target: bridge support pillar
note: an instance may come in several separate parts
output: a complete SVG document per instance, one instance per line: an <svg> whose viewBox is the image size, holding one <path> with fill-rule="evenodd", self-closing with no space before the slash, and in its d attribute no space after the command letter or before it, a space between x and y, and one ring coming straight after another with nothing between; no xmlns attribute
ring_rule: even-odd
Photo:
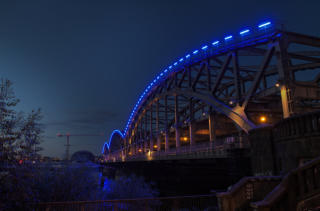
<svg viewBox="0 0 320 211"><path fill-rule="evenodd" d="M180 136L179 121L179 102L177 94L175 97L175 110L174 108L175 112L175 129L176 145L176 150L179 150L180 146Z"/></svg>
<svg viewBox="0 0 320 211"><path fill-rule="evenodd" d="M152 153L153 150L153 147L154 143L153 142L153 138L151 136L150 140L149 144L150 143L149 149Z"/></svg>
<svg viewBox="0 0 320 211"><path fill-rule="evenodd" d="M139 144L135 143L134 150L134 155L137 155L138 151L138 145Z"/></svg>
<svg viewBox="0 0 320 211"><path fill-rule="evenodd" d="M209 132L210 146L213 147L214 145L215 139L216 141L215 125L215 115L214 113L210 113L209 116Z"/></svg>
<svg viewBox="0 0 320 211"><path fill-rule="evenodd" d="M148 142L146 141L144 141L143 144L144 147L143 152L146 153L148 148Z"/></svg>
<svg viewBox="0 0 320 211"><path fill-rule="evenodd" d="M165 151L167 152L169 149L169 134L167 130L165 133Z"/></svg>
<svg viewBox="0 0 320 211"><path fill-rule="evenodd" d="M137 143L136 148L136 154L138 155L139 154L140 144L141 140Z"/></svg>
<svg viewBox="0 0 320 211"><path fill-rule="evenodd" d="M136 153L136 146L135 142L132 146L132 155L135 155Z"/></svg>
<svg viewBox="0 0 320 211"><path fill-rule="evenodd" d="M161 149L161 136L159 135L157 135L157 151L159 151L160 153Z"/></svg>
<svg viewBox="0 0 320 211"><path fill-rule="evenodd" d="M195 126L193 121L192 120L189 124L189 132L190 146L193 146L195 144L194 135L194 128L195 130L194 126Z"/></svg>
<svg viewBox="0 0 320 211"><path fill-rule="evenodd" d="M282 102L283 118L288 118L293 113L293 109L292 98L290 88L288 85L290 80L294 79L294 73L289 71L290 58L289 58L287 50L288 46L288 42L286 42L283 40L278 43L277 48L276 57L277 55L277 66L279 73L280 90L281 100Z"/></svg>
<svg viewBox="0 0 320 211"><path fill-rule="evenodd" d="M283 115L284 118L288 118L292 112L292 103L290 102L291 100L291 94L289 88L285 85L281 85L280 89L282 105Z"/></svg>
<svg viewBox="0 0 320 211"><path fill-rule="evenodd" d="M131 144L128 152L131 156L132 155L134 154L134 146L135 145Z"/></svg>
<svg viewBox="0 0 320 211"><path fill-rule="evenodd" d="M175 131L176 141L176 150L179 150L181 144L180 143L180 127L179 129L176 125Z"/></svg>

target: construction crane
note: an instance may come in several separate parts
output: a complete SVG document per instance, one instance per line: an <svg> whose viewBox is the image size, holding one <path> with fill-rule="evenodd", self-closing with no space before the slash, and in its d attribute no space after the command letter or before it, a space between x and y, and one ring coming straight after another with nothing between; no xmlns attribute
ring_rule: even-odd
<svg viewBox="0 0 320 211"><path fill-rule="evenodd" d="M66 161L69 161L69 157L70 147L71 146L70 143L70 136L79 136L77 137L82 136L80 137L87 136L103 136L103 133L97 134L72 134L68 133L64 134L59 133L58 132L57 137L67 137L66 142Z"/></svg>

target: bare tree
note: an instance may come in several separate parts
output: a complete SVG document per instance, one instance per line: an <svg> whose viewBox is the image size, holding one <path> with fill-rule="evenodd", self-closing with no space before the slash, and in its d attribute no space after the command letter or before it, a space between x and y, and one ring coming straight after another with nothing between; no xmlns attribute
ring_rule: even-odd
<svg viewBox="0 0 320 211"><path fill-rule="evenodd" d="M24 120L22 124L21 133L20 140L19 138L20 145L20 149L18 153L19 154L20 154L22 158L33 160L37 160L40 155L37 153L43 149L38 145L41 143L42 138L41 134L43 133L43 125L39 123L42 118L41 110L39 109L37 110L32 110L32 111Z"/></svg>
<svg viewBox="0 0 320 211"><path fill-rule="evenodd" d="M0 160L6 162L14 160L16 155L16 140L20 138L21 132L19 125L21 122L22 116L16 112L13 108L18 104L19 100L15 96L12 87L12 82L6 79L1 79L0 82L0 156Z"/></svg>
<svg viewBox="0 0 320 211"><path fill-rule="evenodd" d="M43 132L42 125L39 123L42 118L41 109L34 110L26 116L21 112L17 112L14 107L19 103L19 99L16 98L13 91L12 82L6 79L0 79L0 163L5 164L9 163L13 163L19 158L37 159L38 155L37 152L41 150L41 148L37 146L41 143L41 135Z"/></svg>

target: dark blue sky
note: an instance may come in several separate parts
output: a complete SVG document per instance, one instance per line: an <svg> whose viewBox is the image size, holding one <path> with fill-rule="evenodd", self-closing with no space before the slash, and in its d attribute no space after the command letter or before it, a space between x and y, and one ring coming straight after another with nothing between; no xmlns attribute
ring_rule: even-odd
<svg viewBox="0 0 320 211"><path fill-rule="evenodd" d="M19 109L27 112L34 108L42 107L46 129L43 146L43 154L61 157L64 153L65 138L56 138L55 134L69 132L75 134L97 134L103 132L107 136L115 129L123 129L132 108L141 92L150 80L160 71L185 53L206 43L230 33L237 32L244 27L254 25L263 20L269 19L273 21L285 23L290 30L317 36L320 36L319 14L320 0L307 0L231 1L195 0L129 1L35 1L31 0L27 1L1 0L0 7L0 75L13 81L16 94L21 100ZM71 152L86 149L98 154L106 137L71 137Z"/></svg>

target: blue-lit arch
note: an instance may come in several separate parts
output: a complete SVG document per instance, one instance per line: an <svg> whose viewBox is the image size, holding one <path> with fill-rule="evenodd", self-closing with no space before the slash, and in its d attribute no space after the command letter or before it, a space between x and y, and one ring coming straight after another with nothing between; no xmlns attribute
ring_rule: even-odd
<svg viewBox="0 0 320 211"><path fill-rule="evenodd" d="M102 150L102 154L104 154L106 148L106 146L109 151L112 141L112 139L115 134L119 134L121 138L125 138L124 137L123 133L119 130L115 129L117 130L113 130L112 134L110 135L108 143L107 141L106 141L103 146Z"/></svg>

